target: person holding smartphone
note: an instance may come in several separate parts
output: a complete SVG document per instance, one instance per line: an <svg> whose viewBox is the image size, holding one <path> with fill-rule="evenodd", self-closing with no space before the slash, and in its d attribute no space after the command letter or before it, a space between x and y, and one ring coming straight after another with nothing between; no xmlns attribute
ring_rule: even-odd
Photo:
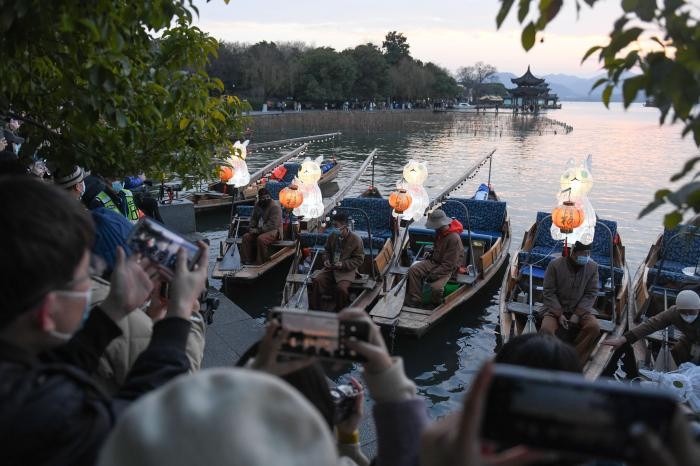
<svg viewBox="0 0 700 466"><path fill-rule="evenodd" d="M579 359L583 367L600 333L600 328L596 318L593 313L598 289L598 264L590 258L591 246L577 241L568 257L559 257L548 264L544 278L544 303L541 311L543 316L540 332L547 333L554 335L561 326L568 331L570 325L577 324L580 328L574 342Z"/></svg>
<svg viewBox="0 0 700 466"><path fill-rule="evenodd" d="M349 288L357 273L357 269L364 263L364 248L362 240L356 233L350 231L347 214L340 212L333 217L333 227L339 231L331 233L326 242L324 255L323 270L313 279L309 293L309 308L315 310L322 310L322 300L324 295L334 295L336 299L334 311L338 312L349 304Z"/></svg>

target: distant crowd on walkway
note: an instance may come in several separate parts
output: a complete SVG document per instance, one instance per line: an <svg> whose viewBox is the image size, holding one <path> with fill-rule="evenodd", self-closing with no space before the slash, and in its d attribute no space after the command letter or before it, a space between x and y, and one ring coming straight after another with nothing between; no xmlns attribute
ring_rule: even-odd
<svg viewBox="0 0 700 466"><path fill-rule="evenodd" d="M10 122L0 163L0 261L2 265L0 327L0 463L7 466L48 465L154 466L159 465L322 466L335 465L452 466L532 464L581 464L591 458L567 455L557 443L525 447L516 439L498 444L484 440L481 427L488 423L486 408L495 369L503 364L580 374L581 368L575 349L550 335L530 334L511 339L491 361L484 363L474 376L461 409L439 420L428 419L426 402L405 372L402 358L391 355L380 331L362 310L342 309L339 320L365 323L369 329L368 341L347 341L347 345L366 361L361 364L364 385L355 379L343 388L329 386L328 374L337 374L337 368L310 358L288 358L279 353L288 331L278 320L268 321L265 336L240 358L224 367L201 369L209 317L202 307L208 274L208 245L200 241L200 257L190 264L185 251L179 249L172 276L166 276L153 260L127 249L127 239L136 221L145 216L158 220L157 209L145 194L139 201L130 189L144 183L143 176L125 180L94 175L81 166L49 168L41 160L24 167L16 157L19 122ZM638 446L640 464L698 465L698 447L685 420L675 415L663 438L643 426L618 426L621 438ZM360 431L366 399L373 399L372 413L376 430L376 453L369 458L362 449ZM570 418L587 414L572 411Z"/></svg>

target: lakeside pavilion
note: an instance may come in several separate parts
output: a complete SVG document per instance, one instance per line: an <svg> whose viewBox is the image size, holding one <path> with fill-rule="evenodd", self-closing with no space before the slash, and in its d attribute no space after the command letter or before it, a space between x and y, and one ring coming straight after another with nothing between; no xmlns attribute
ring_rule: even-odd
<svg viewBox="0 0 700 466"><path fill-rule="evenodd" d="M509 94L504 100L504 107L508 108L512 108L514 113L521 112L537 113L544 108L560 108L557 94L550 93L550 88L544 79L535 77L528 66L527 71L521 76L517 78L511 78L511 82L517 86L516 88L507 89Z"/></svg>

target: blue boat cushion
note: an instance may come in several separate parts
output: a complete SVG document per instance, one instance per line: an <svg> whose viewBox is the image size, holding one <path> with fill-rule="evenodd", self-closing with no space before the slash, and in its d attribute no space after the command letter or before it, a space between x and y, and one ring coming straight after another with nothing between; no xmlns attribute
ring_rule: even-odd
<svg viewBox="0 0 700 466"><path fill-rule="evenodd" d="M687 275L682 272L683 268L696 266L700 256L700 228L691 226L680 226L670 230L666 229L663 234L661 255L655 267L649 270L648 283L657 284L661 286L683 282L700 282L700 277L693 275Z"/></svg>
<svg viewBox="0 0 700 466"><path fill-rule="evenodd" d="M497 241L499 236L493 236L491 235L478 233L473 231L471 235L473 242L478 240L486 242L484 250L487 250ZM425 236L431 238L435 238L435 230L419 226L409 227L409 235L414 236ZM464 244L468 242L469 235L467 231L463 231L460 235Z"/></svg>
<svg viewBox="0 0 700 466"><path fill-rule="evenodd" d="M506 215L506 203L499 201L473 199L452 197L441 207L447 215L460 221L466 230L468 225L474 233L484 234L489 236L498 237L502 236L502 230ZM467 222L465 210L456 205L456 201L466 206L469 213L469 222Z"/></svg>
<svg viewBox="0 0 700 466"><path fill-rule="evenodd" d="M285 183L290 184L297 175L302 164L295 162L288 162L283 165L287 170L284 177L283 176L282 182Z"/></svg>
<svg viewBox="0 0 700 466"><path fill-rule="evenodd" d="M369 218L372 236L385 239L392 237L391 223L392 225L392 209L387 199L379 198L352 197L341 200L341 207L345 207L359 209L366 213ZM344 212L355 221L355 228L358 234L367 230L367 218L359 212L348 210Z"/></svg>
<svg viewBox="0 0 700 466"><path fill-rule="evenodd" d="M244 217L251 217L254 206L252 205L237 205L236 208L236 212L239 216Z"/></svg>
<svg viewBox="0 0 700 466"><path fill-rule="evenodd" d="M327 240L331 232L336 230L330 228L321 233L311 233L305 232L301 233L300 237L301 247L324 247ZM383 247L386 240L384 238L376 237L372 237L372 254L376 257ZM369 245L369 240L366 236L362 238L366 256L370 254Z"/></svg>
<svg viewBox="0 0 700 466"><path fill-rule="evenodd" d="M611 274L611 268L606 266L599 265L598 269L599 277L599 287L601 290ZM624 275L624 269L615 266L614 271L614 278L616 287L621 286ZM546 267L539 264L537 266L533 266L533 278L537 278L543 280L545 275ZM529 276L529 267L521 262L520 274L524 276Z"/></svg>

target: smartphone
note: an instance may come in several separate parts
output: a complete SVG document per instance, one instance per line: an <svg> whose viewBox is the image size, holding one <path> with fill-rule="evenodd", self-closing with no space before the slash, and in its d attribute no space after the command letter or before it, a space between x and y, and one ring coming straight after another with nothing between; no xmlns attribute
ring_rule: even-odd
<svg viewBox="0 0 700 466"><path fill-rule="evenodd" d="M364 362L365 358L346 346L346 342L349 338L364 341L369 341L369 324L364 321L339 320L337 314L326 312L292 310L284 308L273 308L268 315L268 319L277 319L285 329L289 331L287 339L283 342L280 353L314 356L324 359Z"/></svg>
<svg viewBox="0 0 700 466"><path fill-rule="evenodd" d="M144 217L136 223L127 240L127 245L133 253L140 253L158 266L164 277L169 280L173 276L176 264L177 252L181 247L187 254L188 267L192 268L199 258L201 251L197 245L187 240L148 217Z"/></svg>
<svg viewBox="0 0 700 466"><path fill-rule="evenodd" d="M505 447L523 444L533 447L581 454L586 456L628 461L639 460L639 451L630 434L630 428L639 423L655 433L664 441L668 440L672 416L676 408L675 400L670 394L639 386L612 382L608 380L588 381L578 374L541 370L503 364L495 364L493 379L488 393L482 429L482 437Z"/></svg>

